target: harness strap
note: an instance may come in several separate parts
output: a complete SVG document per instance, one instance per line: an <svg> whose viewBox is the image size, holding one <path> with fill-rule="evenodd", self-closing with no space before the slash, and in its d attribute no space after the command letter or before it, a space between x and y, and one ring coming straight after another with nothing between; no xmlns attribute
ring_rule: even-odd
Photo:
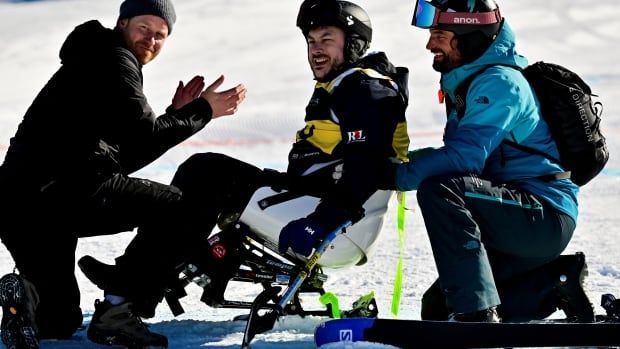
<svg viewBox="0 0 620 349"><path fill-rule="evenodd" d="M288 201L289 201L309 194L297 191L283 191L283 192L266 197L262 199L258 202L258 206L263 210L275 205Z"/></svg>

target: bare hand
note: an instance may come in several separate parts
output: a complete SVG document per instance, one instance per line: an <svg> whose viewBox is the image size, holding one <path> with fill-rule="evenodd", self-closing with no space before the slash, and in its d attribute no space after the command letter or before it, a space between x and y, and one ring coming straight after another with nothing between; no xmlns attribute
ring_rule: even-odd
<svg viewBox="0 0 620 349"><path fill-rule="evenodd" d="M246 92L246 87L240 84L233 88L222 92L218 92L214 91L224 82L224 77L221 76L216 80L202 92L200 96L208 101L212 110L212 118L216 118L221 116L234 114L237 110L239 106L245 98Z"/></svg>
<svg viewBox="0 0 620 349"><path fill-rule="evenodd" d="M172 101L172 105L174 109L178 109L182 107L195 99L199 96L205 85L204 81L204 77L200 76L195 76L184 86L183 82L179 80L179 83Z"/></svg>

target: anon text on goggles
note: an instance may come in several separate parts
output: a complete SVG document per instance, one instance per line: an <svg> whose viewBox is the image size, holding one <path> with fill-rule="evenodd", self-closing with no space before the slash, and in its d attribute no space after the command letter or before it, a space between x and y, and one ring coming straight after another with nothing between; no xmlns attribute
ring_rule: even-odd
<svg viewBox="0 0 620 349"><path fill-rule="evenodd" d="M501 21L501 15L498 8L491 12L479 13L457 12L445 12L434 6L429 2L425 0L417 0L415 9L412 21L412 25L423 29L434 28L439 24L452 25L468 24L469 25L481 25L494 24Z"/></svg>

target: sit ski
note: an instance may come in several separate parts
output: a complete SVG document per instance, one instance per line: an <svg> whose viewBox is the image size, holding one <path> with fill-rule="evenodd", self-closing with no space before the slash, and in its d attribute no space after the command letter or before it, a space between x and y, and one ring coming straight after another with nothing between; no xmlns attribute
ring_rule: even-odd
<svg viewBox="0 0 620 349"><path fill-rule="evenodd" d="M246 349L256 335L271 330L280 317L286 315L337 317L345 318L375 317L379 314L373 292L363 296L348 310L340 311L334 295L325 291L323 285L328 277L324 272L324 268L341 267L364 264L378 236L392 191L378 191L364 204L365 216L358 222L347 221L326 236L310 257L306 258L291 252L281 256L277 251L278 234L283 226L290 221L311 213L319 202L319 198L301 195L292 195L288 192L276 192L266 186L256 191L250 202L241 214L233 214L220 217L220 232L212 235L205 241L200 254L191 258L184 264L178 267L179 278L169 282L165 298L175 316L184 312L179 299L186 296L185 287L193 282L203 288L201 301L214 308L249 309L249 314L235 319L247 321L242 346ZM114 273L114 266L105 264L85 255L77 264L92 282L103 289ZM245 282L261 285L263 289L252 302L226 299L224 295L230 281ZM304 295L321 296L324 309L304 309L301 301Z"/></svg>

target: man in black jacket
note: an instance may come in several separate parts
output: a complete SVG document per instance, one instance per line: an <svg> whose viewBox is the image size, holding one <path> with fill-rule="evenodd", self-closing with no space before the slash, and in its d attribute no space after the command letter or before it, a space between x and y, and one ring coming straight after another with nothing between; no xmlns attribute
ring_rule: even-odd
<svg viewBox="0 0 620 349"><path fill-rule="evenodd" d="M153 161L169 149L201 130L211 119L235 113L245 96L245 87L240 85L223 92L215 92L224 80L222 76L204 90L204 78L196 76L185 85L180 83L173 98L173 102L164 115L156 117L143 93L142 67L158 55L171 32L176 18L172 3L168 0L127 0L122 3L116 29L106 29L97 21L90 21L78 26L68 37L60 50L61 66L41 91L27 111L10 145L0 171L0 184L3 216L0 225L0 236L14 259L20 275L9 274L0 281L0 303L3 307L2 340L11 348L38 348L38 338L67 338L82 324L79 289L74 275L75 251L78 238L127 231L141 225L156 224L159 219L181 215L186 208L181 191L176 187L128 176ZM128 309L123 314L128 325L146 331L143 337L148 338L151 334ZM150 340L161 344L161 339L153 335ZM166 236L156 237L165 240Z"/></svg>

